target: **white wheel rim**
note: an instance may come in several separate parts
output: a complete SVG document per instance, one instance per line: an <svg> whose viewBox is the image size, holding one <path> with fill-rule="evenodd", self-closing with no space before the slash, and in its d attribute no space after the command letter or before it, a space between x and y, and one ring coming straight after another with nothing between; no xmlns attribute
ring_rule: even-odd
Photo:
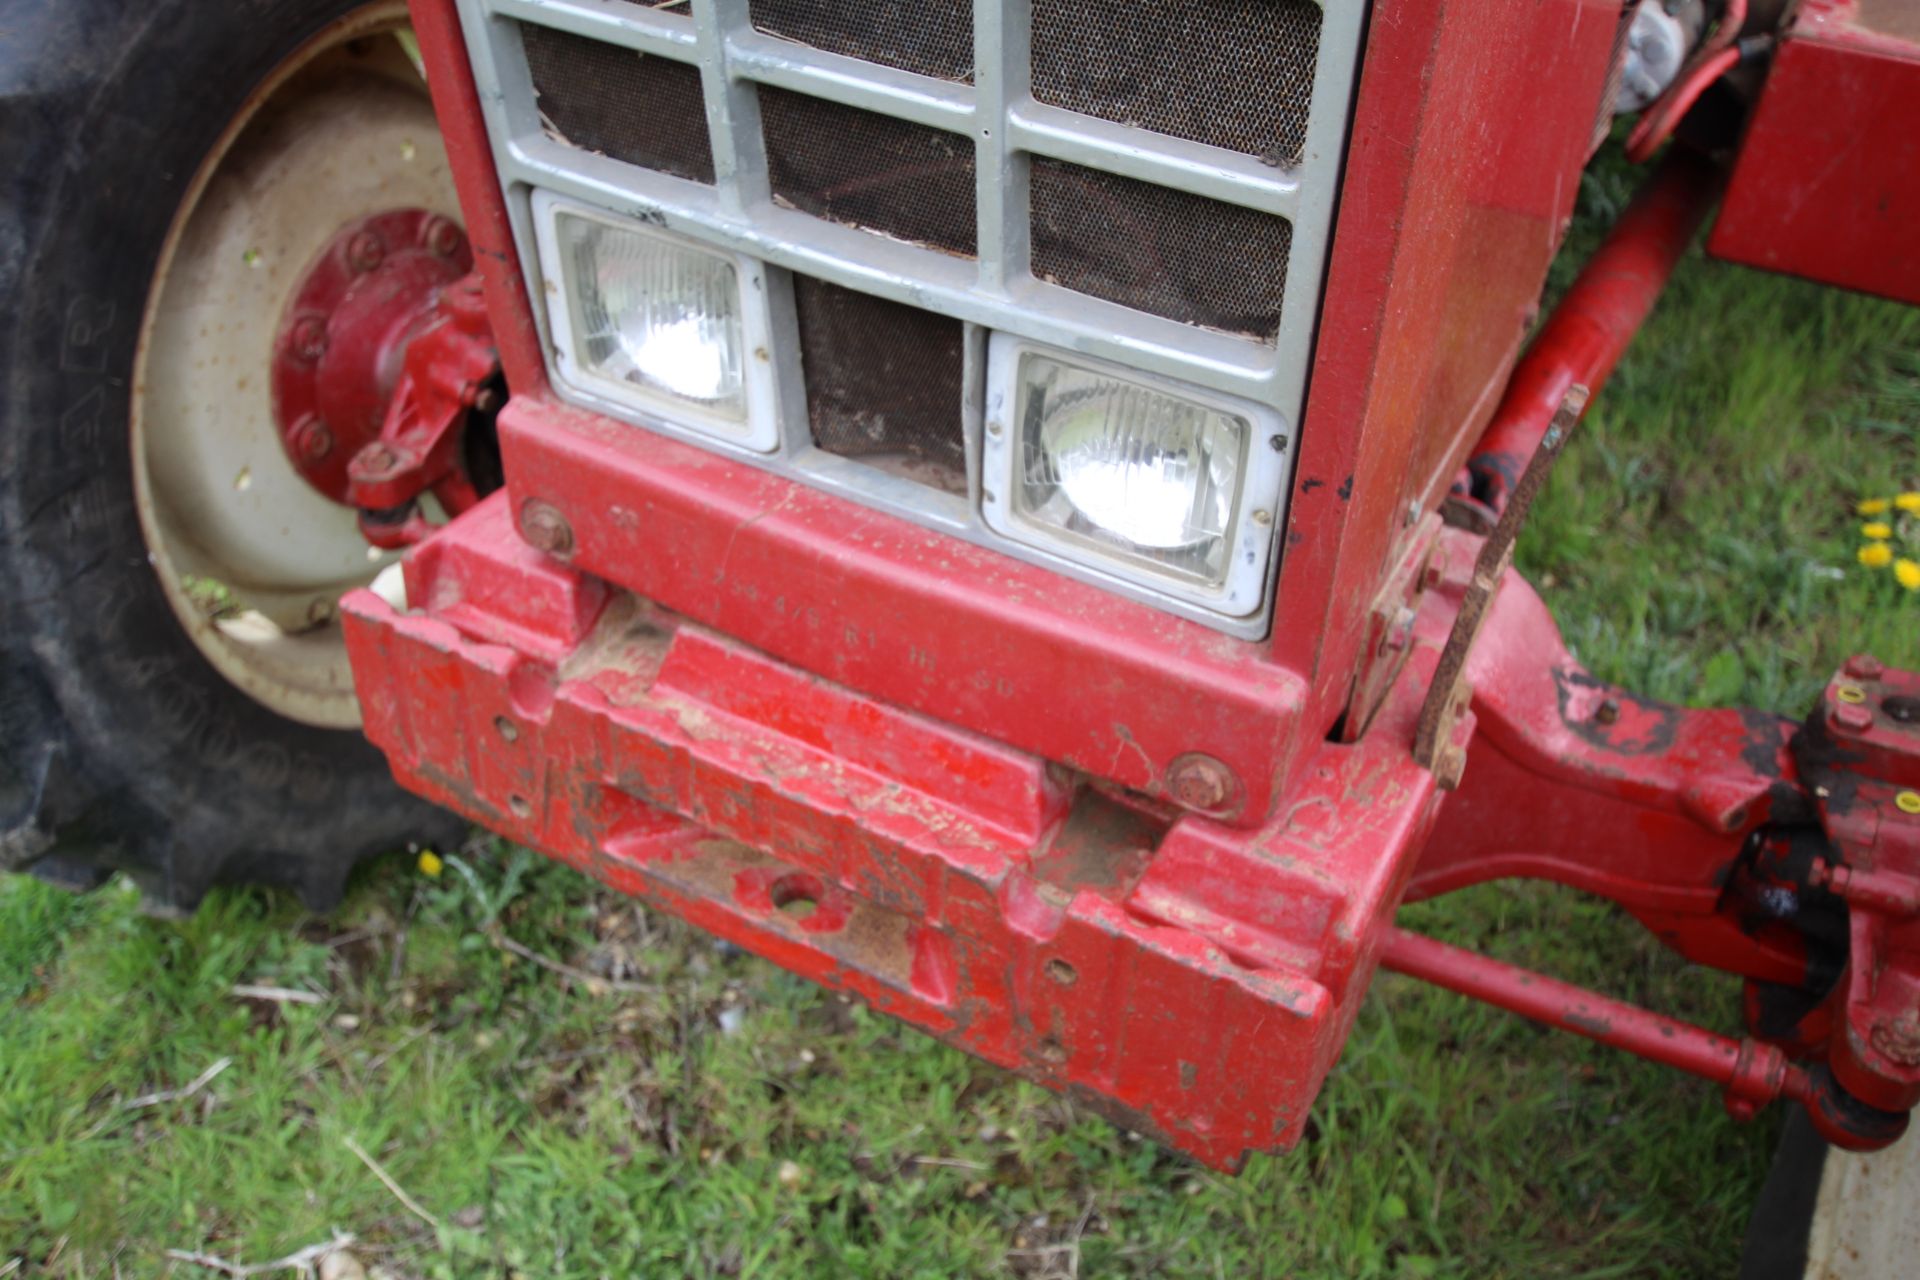
<svg viewBox="0 0 1920 1280"><path fill-rule="evenodd" d="M341 593L367 582L393 558L367 546L352 511L312 490L287 460L274 423L271 392L272 345L288 298L315 257L342 226L371 213L421 207L459 222L457 199L430 103L402 34L408 22L404 0L381 0L329 26L289 58L253 93L196 174L168 232L150 290L136 353L130 413L136 501L151 561L175 615L206 659L231 683L282 716L325 728L354 728L361 722L336 606Z"/></svg>

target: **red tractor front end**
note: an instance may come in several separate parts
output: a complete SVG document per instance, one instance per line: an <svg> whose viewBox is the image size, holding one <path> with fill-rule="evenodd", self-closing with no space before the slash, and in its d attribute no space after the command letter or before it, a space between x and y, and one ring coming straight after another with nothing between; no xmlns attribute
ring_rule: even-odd
<svg viewBox="0 0 1920 1280"><path fill-rule="evenodd" d="M273 432L288 464L394 566L338 604L363 729L406 789L1219 1168L1296 1143L1380 965L1705 1078L1739 1119L1780 1098L1805 1107L1830 1143L1864 1152L1895 1142L1920 1096L1920 676L1853 658L1805 720L1655 703L1587 674L1512 561L1513 541L1547 473L1715 206L1714 253L1917 302L1915 110L1920 110L1920 35L1906 6L1646 6L1599 0L1109 5L988 0L944 11L764 0L413 0L410 16L464 227L418 203L361 211L300 269L272 337ZM1719 1034L1397 928L1400 904L1507 877L1551 880L1614 901L1682 956L1745 979L1745 1037ZM1669 146L1598 252L1544 318L1539 305L1588 163L1624 101L1643 113L1629 153Z"/></svg>

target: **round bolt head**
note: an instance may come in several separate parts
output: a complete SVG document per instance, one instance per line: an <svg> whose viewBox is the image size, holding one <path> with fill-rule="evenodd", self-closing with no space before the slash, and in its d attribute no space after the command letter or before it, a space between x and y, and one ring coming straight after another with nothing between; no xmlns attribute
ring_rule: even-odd
<svg viewBox="0 0 1920 1280"><path fill-rule="evenodd" d="M1873 713L1866 707L1857 704L1844 702L1833 708L1831 720L1839 729L1854 733L1868 732L1873 727L1874 719Z"/></svg>
<svg viewBox="0 0 1920 1280"><path fill-rule="evenodd" d="M289 335L287 344L289 354L298 359L309 363L318 361L327 349L328 341L326 319L322 315L303 315L295 322Z"/></svg>
<svg viewBox="0 0 1920 1280"><path fill-rule="evenodd" d="M1903 790L1896 795L1895 799L1896 807L1904 813L1911 815L1920 815L1920 793L1912 790Z"/></svg>
<svg viewBox="0 0 1920 1280"><path fill-rule="evenodd" d="M464 238L460 228L446 218L434 217L426 222L422 230L422 241L429 251L439 257L451 257L457 252Z"/></svg>
<svg viewBox="0 0 1920 1280"><path fill-rule="evenodd" d="M1172 797L1184 807L1209 812L1225 808L1237 791L1237 784L1231 771L1221 762L1203 754L1193 753L1177 759L1168 771L1167 788Z"/></svg>
<svg viewBox="0 0 1920 1280"><path fill-rule="evenodd" d="M539 499L530 499L521 507L519 525L523 537L529 545L549 555L563 559L572 553L574 546L573 532L562 513L551 504Z"/></svg>
<svg viewBox="0 0 1920 1280"><path fill-rule="evenodd" d="M384 475L395 467L398 460L392 449L383 443L375 442L364 447L354 459L355 469L364 475L373 476Z"/></svg>
<svg viewBox="0 0 1920 1280"><path fill-rule="evenodd" d="M297 425L292 434L292 442L296 456L309 463L319 462L330 454L334 446L334 440L326 423L316 416L308 416Z"/></svg>
<svg viewBox="0 0 1920 1280"><path fill-rule="evenodd" d="M1857 685L1849 684L1841 684L1836 690L1836 697L1841 703L1858 704L1864 703L1867 699L1865 691Z"/></svg>
<svg viewBox="0 0 1920 1280"><path fill-rule="evenodd" d="M357 272L369 272L378 267L385 258L385 245L379 235L370 230L357 233L349 242L347 254L349 265Z"/></svg>

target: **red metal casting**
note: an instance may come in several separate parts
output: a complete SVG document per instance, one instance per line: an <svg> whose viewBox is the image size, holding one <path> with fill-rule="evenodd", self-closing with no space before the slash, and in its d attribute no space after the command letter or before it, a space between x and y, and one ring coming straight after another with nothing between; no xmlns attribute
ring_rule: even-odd
<svg viewBox="0 0 1920 1280"><path fill-rule="evenodd" d="M1920 49L1920 9L1901 0L1804 0L1784 34L1737 159L1723 208L1707 247L1718 257L1920 304L1920 256L1914 229L1920 222Z"/></svg>
<svg viewBox="0 0 1920 1280"><path fill-rule="evenodd" d="M397 209L362 218L341 229L308 266L284 311L275 344L271 380L275 418L285 452L298 473L325 497L350 506L348 462L380 435L401 376L402 352L435 318L439 291L472 269L472 253L464 233L455 223L422 209Z"/></svg>
<svg viewBox="0 0 1920 1280"><path fill-rule="evenodd" d="M1833 1053L1834 1073L1853 1094L1883 1110L1905 1110L1920 1103L1920 917L1914 909L1920 904L1920 674L1886 669L1869 658L1857 658L1830 683L1797 753L1835 856L1812 869L1810 877L1848 902L1849 967L1833 998L1843 1002Z"/></svg>
<svg viewBox="0 0 1920 1280"><path fill-rule="evenodd" d="M494 412L499 408L498 365L479 277L470 274L438 291L431 321L412 335L405 349L403 368L377 439L357 453L348 468L348 500L361 511L360 529L372 544L387 547L410 546L431 531L416 505L419 495L430 490L448 514L457 514L476 505L480 496L462 455L469 414Z"/></svg>
<svg viewBox="0 0 1920 1280"><path fill-rule="evenodd" d="M1541 330L1514 371L1499 408L1467 464L1474 478L1473 498L1497 517L1569 388L1578 384L1597 394L1630 343L1721 190L1724 174L1712 161L1692 151L1676 148L1663 160L1651 182L1642 188Z"/></svg>
<svg viewBox="0 0 1920 1280"><path fill-rule="evenodd" d="M855 993L936 1036L1082 1099L1129 1125L1220 1167L1295 1141L1363 995L1380 936L1437 804L1433 780L1406 751L1435 637L1417 637L1404 674L1362 743L1318 745L1301 788L1278 817L1251 829L1228 826L1074 777L1036 756L818 678L621 591L524 544L505 495L496 495L419 546L406 562L410 609L401 614L367 591L348 597L343 614L367 731L407 786L817 980ZM796 898L816 904L803 919L778 909Z"/></svg>

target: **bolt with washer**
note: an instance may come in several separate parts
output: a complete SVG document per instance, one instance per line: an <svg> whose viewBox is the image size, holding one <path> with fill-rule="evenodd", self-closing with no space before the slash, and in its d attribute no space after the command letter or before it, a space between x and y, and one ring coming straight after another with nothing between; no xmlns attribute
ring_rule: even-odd
<svg viewBox="0 0 1920 1280"><path fill-rule="evenodd" d="M574 534L564 516L554 505L539 499L529 499L521 508L519 525L522 536L529 545L549 555L564 559L574 550Z"/></svg>
<svg viewBox="0 0 1920 1280"><path fill-rule="evenodd" d="M1237 789L1233 774L1225 765L1209 756L1196 753L1178 759L1168 772L1167 788L1173 798L1183 806L1202 811L1216 811L1226 806Z"/></svg>

